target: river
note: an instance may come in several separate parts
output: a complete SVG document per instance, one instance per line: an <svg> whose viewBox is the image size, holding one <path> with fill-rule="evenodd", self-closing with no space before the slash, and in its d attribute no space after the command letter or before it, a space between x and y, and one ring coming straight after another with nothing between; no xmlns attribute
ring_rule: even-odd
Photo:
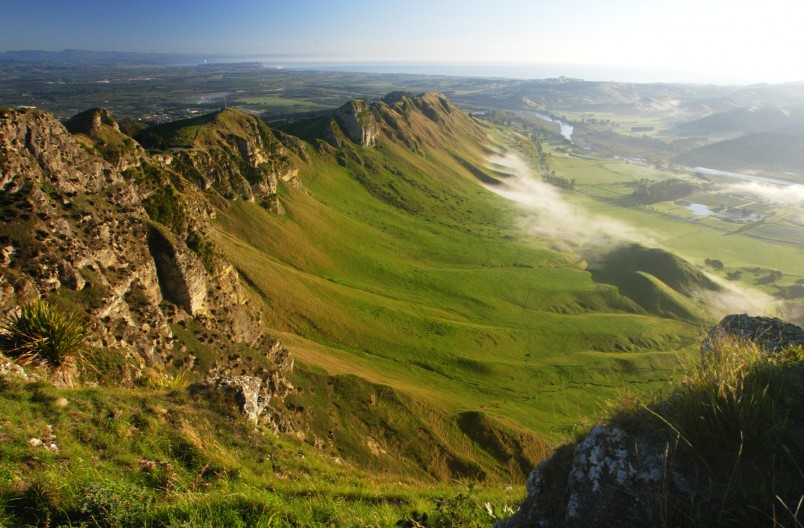
<svg viewBox="0 0 804 528"><path fill-rule="evenodd" d="M539 113L534 113L538 118L549 122L558 124L560 128L560 133L565 139L571 143L574 143L572 139L572 135L575 128L571 125L562 121L555 119L545 114Z"/></svg>

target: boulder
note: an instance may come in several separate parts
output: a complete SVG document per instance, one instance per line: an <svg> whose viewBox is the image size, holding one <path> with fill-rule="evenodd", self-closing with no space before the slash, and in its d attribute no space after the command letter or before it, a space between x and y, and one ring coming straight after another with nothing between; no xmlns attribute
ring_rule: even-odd
<svg viewBox="0 0 804 528"><path fill-rule="evenodd" d="M752 342L759 346L768 353L777 353L788 348L804 345L804 330L800 327L777 318L750 316L746 314L733 314L725 317L709 331L701 347L702 353L707 353L715 347L719 340L726 338Z"/></svg>
<svg viewBox="0 0 804 528"><path fill-rule="evenodd" d="M622 429L607 425L597 425L575 446L564 446L534 469L526 481L528 496L516 515L497 524L497 528L549 527L554 526L573 528L590 527L617 527L630 525L629 520L648 518L650 503L647 498L670 486L681 493L688 493L688 487L683 476L667 466L664 450L629 434Z"/></svg>

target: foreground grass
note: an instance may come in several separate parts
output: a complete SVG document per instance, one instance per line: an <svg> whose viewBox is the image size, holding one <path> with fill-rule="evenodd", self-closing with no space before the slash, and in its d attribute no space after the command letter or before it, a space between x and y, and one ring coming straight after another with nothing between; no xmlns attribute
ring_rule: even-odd
<svg viewBox="0 0 804 528"><path fill-rule="evenodd" d="M486 526L522 497L504 486L472 487L469 482L442 484L412 480L403 476L370 476L339 459L330 458L291 437L274 435L248 424L234 414L233 402L189 395L186 390L87 388L59 389L43 382L27 383L14 376L0 377L0 526L391 526L400 520L428 517L432 526Z"/></svg>
<svg viewBox="0 0 804 528"><path fill-rule="evenodd" d="M804 443L800 434L804 419L801 403L804 399L804 349L796 347L772 355L752 343L722 338L685 376L667 399L646 406L630 401L613 418L613 422L634 433L667 442L667 464L672 473L684 475L688 491L672 490L669 484L654 500L655 526L802 526L804 491Z"/></svg>

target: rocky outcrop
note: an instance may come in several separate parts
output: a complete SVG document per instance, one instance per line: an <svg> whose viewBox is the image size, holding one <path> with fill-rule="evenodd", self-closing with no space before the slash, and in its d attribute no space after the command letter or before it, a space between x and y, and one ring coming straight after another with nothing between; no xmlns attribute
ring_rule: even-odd
<svg viewBox="0 0 804 528"><path fill-rule="evenodd" d="M4 261L0 268L0 308L4 311L38 298L52 295L61 290L68 291L85 308L96 337L95 345L116 349L144 364L160 364L165 352L172 348L172 332L158 306L162 299L158 284L156 269L145 242L148 218L141 205L139 191L106 161L83 148L52 115L33 110L14 110L0 112L0 196L3 220L0 224L0 238L4 246Z"/></svg>
<svg viewBox="0 0 804 528"><path fill-rule="evenodd" d="M140 164L146 156L144 149L131 138L121 132L119 125L110 112L103 108L95 108L80 113L74 116L65 123L67 130L76 137L79 142L90 147L116 168L122 171Z"/></svg>
<svg viewBox="0 0 804 528"><path fill-rule="evenodd" d="M600 425L595 427L578 444L561 448L551 457L541 463L529 476L526 483L528 496L516 516L497 524L497 528L552 527L578 528L592 526L599 527L644 526L634 520L649 518L651 503L648 499L660 492L660 487L672 487L689 495L689 487L681 473L667 471L665 452L663 448L630 435L618 427Z"/></svg>
<svg viewBox="0 0 804 528"><path fill-rule="evenodd" d="M171 167L205 190L213 189L226 198L233 199L240 198L251 201L276 195L279 181L287 182L292 186L299 186L298 169L293 162L289 151L269 128L257 118L235 110L227 109L215 114L213 118L202 126L191 146L175 150L170 161ZM294 148L304 149L293 143Z"/></svg>
<svg viewBox="0 0 804 528"><path fill-rule="evenodd" d="M98 153L96 143L84 141L99 134L121 134L110 115L101 109L81 114L70 125L76 133L71 135L53 116L36 110L1 110L0 119L0 312L42 298L56 297L83 312L92 336L92 345L119 353L133 370L125 378L135 380L144 367L178 362L194 367L213 368L188 354L183 340L201 340L217 370L237 365L244 346L267 355L257 368L266 386L270 385L274 341L266 337L258 312L249 305L236 270L218 254L208 235L216 206L227 206L218 195L213 202L184 176L174 154L162 154L155 160L146 154L124 173ZM231 135L215 136L226 144L216 153L210 146L208 154L253 168L268 167L273 162L264 147L271 137L256 123L254 141ZM181 340L174 334L173 327L182 327ZM235 375L254 375L244 368ZM277 153L285 149L274 139ZM294 178L290 168L285 176Z"/></svg>
<svg viewBox="0 0 804 528"><path fill-rule="evenodd" d="M148 244L156 267L163 296L169 301L179 306L191 315L195 316L206 311L205 303L207 292L207 275L202 265L194 253L182 242L175 239L165 230L153 226L148 233Z"/></svg>
<svg viewBox="0 0 804 528"><path fill-rule="evenodd" d="M334 112L330 121L324 125L323 139L327 144L339 149L353 143L362 147L372 147L377 145L382 137L387 137L392 143L401 143L414 151L419 151L426 145L438 148L446 141L468 136L480 141L485 141L485 134L471 117L454 106L443 93L429 92L414 96L408 92L396 91L390 93L378 101L367 101L363 99L355 99L345 104ZM327 153L327 148L319 145L319 150Z"/></svg>
<svg viewBox="0 0 804 528"><path fill-rule="evenodd" d="M429 119L441 125L446 123L449 115L457 110L449 101L444 94L433 92L423 94L423 95L412 100L419 110Z"/></svg>
<svg viewBox="0 0 804 528"><path fill-rule="evenodd" d="M391 105L402 102L406 99L410 99L414 97L413 93L405 91L394 91L389 93L382 98L382 101L388 105Z"/></svg>
<svg viewBox="0 0 804 528"><path fill-rule="evenodd" d="M367 101L360 99L355 99L345 104L337 110L334 115L335 119L349 139L360 146L367 147L375 146L379 135L379 129L375 118Z"/></svg>
<svg viewBox="0 0 804 528"><path fill-rule="evenodd" d="M804 329L776 318L750 316L746 314L733 314L725 317L714 327L710 329L700 349L705 353L715 348L720 340L727 339L735 339L739 341L750 341L769 353L776 353L788 348L799 346L804 346Z"/></svg>
<svg viewBox="0 0 804 528"><path fill-rule="evenodd" d="M80 113L69 119L65 124L65 128L72 134L84 134L88 136L97 136L101 134L104 125L112 128L115 132L120 132L119 125L110 112L104 108L94 108Z"/></svg>
<svg viewBox="0 0 804 528"><path fill-rule="evenodd" d="M265 358L271 366L269 374L263 376L242 374L234 374L231 367L215 369L215 373L207 378L205 383L207 388L223 391L232 395L241 414L245 419L256 424L261 423L268 426L276 432L282 430L287 432L292 428L277 411L289 393L295 389L286 376L293 371L294 363L292 357L279 341L274 341L271 345L266 347Z"/></svg>

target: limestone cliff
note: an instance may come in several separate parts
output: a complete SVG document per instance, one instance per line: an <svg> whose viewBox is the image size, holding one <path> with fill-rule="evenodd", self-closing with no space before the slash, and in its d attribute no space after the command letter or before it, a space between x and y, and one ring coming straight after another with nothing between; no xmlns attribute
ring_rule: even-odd
<svg viewBox="0 0 804 528"><path fill-rule="evenodd" d="M226 206L219 196L213 200L181 171L176 159L181 153L149 155L123 134L109 113L101 109L83 113L68 121L72 134L50 114L35 110L1 110L0 119L0 311L5 313L40 297L84 315L92 337L92 345L120 355L127 369L120 381L135 379L148 367L177 364L206 373L225 372L240 365L238 374L260 378L263 389L282 393L281 382L293 363L276 351L285 349L266 334L259 321L260 315L248 302L236 270L217 253L207 234L218 207ZM200 163L192 174L215 180L226 165L234 170L226 178L246 171L253 180L243 189L276 192L274 177L295 178L294 170L283 154L287 151L272 134L250 120L236 115L235 119L256 134L214 136L221 145L217 152L207 143L206 156L226 161L208 168L220 172L210 175ZM245 346L262 360L244 372L239 359ZM187 346L201 341L208 356L200 359Z"/></svg>
<svg viewBox="0 0 804 528"><path fill-rule="evenodd" d="M336 148L341 148L347 145L347 140L361 147L376 147L384 136L391 142L400 142L412 150L418 151L425 145L434 146L443 145L447 138L453 139L462 134L468 134L480 140L484 137L478 124L469 116L452 105L445 95L431 91L415 96L406 92L393 92L377 101L367 101L363 99L356 99L345 104L334 112L332 119L325 126L323 135L326 142Z"/></svg>
<svg viewBox="0 0 804 528"><path fill-rule="evenodd" d="M148 364L158 364L163 361L164 351L172 349L172 332L158 306L162 299L155 267L146 244L148 217L140 203L140 194L108 162L87 152L53 116L35 110L3 111L0 115L0 193L3 220L0 232L5 257L0 268L0 307L4 311L42 296L78 300L89 315L99 346L115 348Z"/></svg>
<svg viewBox="0 0 804 528"><path fill-rule="evenodd" d="M335 119L350 140L362 146L370 147L375 145L378 137L378 128L376 119L371 110L369 103L361 99L355 99L345 104L336 111L334 115Z"/></svg>

